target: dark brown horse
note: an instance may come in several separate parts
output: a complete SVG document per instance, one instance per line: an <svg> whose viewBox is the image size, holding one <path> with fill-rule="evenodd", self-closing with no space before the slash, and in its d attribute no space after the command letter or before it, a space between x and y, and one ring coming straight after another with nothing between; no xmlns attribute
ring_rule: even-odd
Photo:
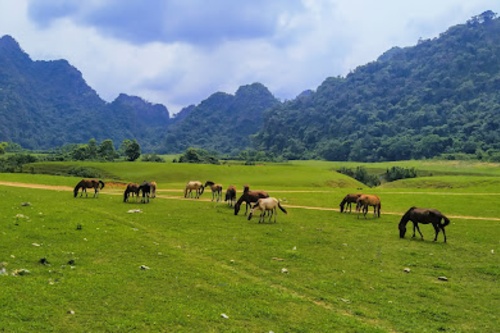
<svg viewBox="0 0 500 333"><path fill-rule="evenodd" d="M411 207L403 216L399 224L400 238L404 238L406 231L406 226L409 221L413 221L413 239L415 236L415 230L419 230L418 231L422 239L424 238L422 234L418 225L419 223L424 224L432 224L435 230L435 236L434 240L436 242L440 229L443 233L445 243L447 240L445 231L445 227L450 223L449 219L439 211L435 209L427 209L423 208Z"/></svg>
<svg viewBox="0 0 500 333"><path fill-rule="evenodd" d="M222 196L222 192L223 188L221 184L217 184L212 181L206 181L205 185L203 186L205 187L209 186L211 188L212 192L212 200L213 202L215 198L217 202L221 200Z"/></svg>
<svg viewBox="0 0 500 333"><path fill-rule="evenodd" d="M99 191L100 189L104 188L105 184L103 181L96 179L82 179L75 187L73 191L74 192L74 196L76 199L79 190L82 189L80 197L82 197L84 191L86 195L86 197L88 197L87 188L94 188L95 193L94 194L94 198L98 197Z"/></svg>
<svg viewBox="0 0 500 333"><path fill-rule="evenodd" d="M250 191L248 185L246 185L245 184L243 193L236 203L234 207L234 215L237 215L243 202L246 202L246 206L245 215L247 215L248 211L248 207L251 203L255 203L257 202L259 198L268 198L269 196L267 192L263 191Z"/></svg>
<svg viewBox="0 0 500 333"><path fill-rule="evenodd" d="M236 201L236 197L237 193L235 186L231 185L230 185L227 190L225 196L225 201L227 201L229 206L231 206L231 208Z"/></svg>
<svg viewBox="0 0 500 333"><path fill-rule="evenodd" d="M348 194L344 197L339 206L340 206L340 211L341 213L344 212L344 208L345 208L345 212L347 212L347 208L349 208L349 212L353 211L352 210L352 203L356 204L357 203L357 199L362 195L358 193L359 194ZM347 207L346 205L347 203Z"/></svg>
<svg viewBox="0 0 500 333"><path fill-rule="evenodd" d="M128 183L126 188L124 192L124 197L123 202L127 202L130 195L134 196L135 195L137 202L137 198L139 195L139 184L135 183Z"/></svg>
<svg viewBox="0 0 500 333"><path fill-rule="evenodd" d="M139 186L138 191L138 193L142 192L142 197L141 202L144 203L149 203L150 196L151 194L151 189L152 187L150 182L145 181Z"/></svg>
<svg viewBox="0 0 500 333"><path fill-rule="evenodd" d="M369 205L374 207L374 216L380 217L381 203L380 198L375 195L371 195L363 194L357 199L356 204L356 209L358 212L358 218L359 220L359 215L362 209L365 220L368 210Z"/></svg>

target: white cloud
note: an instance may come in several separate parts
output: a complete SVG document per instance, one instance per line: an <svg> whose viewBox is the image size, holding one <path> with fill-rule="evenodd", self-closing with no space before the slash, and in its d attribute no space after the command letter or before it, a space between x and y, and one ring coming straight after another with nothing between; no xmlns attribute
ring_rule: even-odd
<svg viewBox="0 0 500 333"><path fill-rule="evenodd" d="M356 67L374 60L385 51L394 46L408 46L416 44L419 38L434 38L454 24L463 23L472 16L489 9L499 13L500 5L497 0L442 0L438 1L360 0L302 0L250 1L216 0L208 2L200 0L157 0L143 1L97 0L77 2L66 0L0 0L0 35L11 34L34 60L66 59L81 71L88 84L106 100L111 101L121 93L140 96L151 102L164 104L173 113L185 106L198 103L216 91L233 93L242 85L261 81L280 99L291 99L305 89L314 89L328 76L345 75Z"/></svg>

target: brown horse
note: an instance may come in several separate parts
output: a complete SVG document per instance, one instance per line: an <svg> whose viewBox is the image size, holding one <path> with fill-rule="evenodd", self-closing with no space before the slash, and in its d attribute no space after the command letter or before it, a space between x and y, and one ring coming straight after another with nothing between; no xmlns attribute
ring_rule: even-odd
<svg viewBox="0 0 500 333"><path fill-rule="evenodd" d="M225 201L227 201L229 206L233 207L234 202L236 202L236 196L237 194L235 186L231 185L230 185L227 190L225 196Z"/></svg>
<svg viewBox="0 0 500 333"><path fill-rule="evenodd" d="M420 230L418 223L425 224L432 224L435 230L435 236L434 240L436 242L440 229L443 233L445 243L447 240L445 231L445 227L450 223L449 219L439 211L435 209L427 209L423 208L411 207L403 216L399 224L400 238L404 238L406 231L406 225L409 221L413 221L413 239L415 236L415 229L418 231L423 241L423 235ZM444 222L440 223L442 219Z"/></svg>
<svg viewBox="0 0 500 333"><path fill-rule="evenodd" d="M88 194L86 190L88 188L94 188L95 193L94 194L94 198L98 197L99 191L100 189L104 188L105 184L102 180L94 179L82 179L75 187L73 191L74 192L74 196L76 199L79 190L82 189L80 197L82 197L84 191L86 195L88 198Z"/></svg>
<svg viewBox="0 0 500 333"><path fill-rule="evenodd" d="M149 183L151 187L151 198L155 198L156 197L157 183L154 181L152 181Z"/></svg>
<svg viewBox="0 0 500 333"><path fill-rule="evenodd" d="M379 197L375 195L371 195L363 194L357 199L356 204L356 209L358 212L358 218L359 220L359 215L361 211L361 209L363 210L363 214L366 220L366 215L368 211L368 206L373 206L374 208L374 216L376 216L380 217L381 202Z"/></svg>
<svg viewBox="0 0 500 333"><path fill-rule="evenodd" d="M344 197L339 206L340 206L340 211L341 213L344 212L344 208L345 208L345 212L347 212L347 208L349 208L349 212L353 211L351 210L352 203L357 203L357 199L362 195L358 193L359 194L348 194ZM347 207L346 205L347 203Z"/></svg>
<svg viewBox="0 0 500 333"><path fill-rule="evenodd" d="M221 200L222 196L222 192L223 188L221 184L216 184L212 181L206 181L205 185L203 186L205 187L209 186L211 188L212 192L212 201L214 201L215 197L217 202L218 202Z"/></svg>
<svg viewBox="0 0 500 333"><path fill-rule="evenodd" d="M136 202L139 195L139 184L135 183L128 183L126 188L124 192L124 197L123 202L127 202L130 195L131 194L136 197Z"/></svg>
<svg viewBox="0 0 500 333"><path fill-rule="evenodd" d="M250 191L248 185L246 185L245 184L243 193L241 197L239 198L234 207L234 215L237 215L243 202L246 202L246 206L245 215L247 215L248 210L248 206L252 203L253 203L257 202L259 198L268 198L269 196L267 192L263 191Z"/></svg>
<svg viewBox="0 0 500 333"><path fill-rule="evenodd" d="M248 220L251 220L255 210L260 210L261 212L259 220L259 223L264 222L265 214L267 211L269 218L268 222L271 222L272 215L274 215L274 223L276 223L277 209L278 208L287 215L287 211L281 205L279 200L273 197L269 197L267 198L262 198L258 199L257 203L252 207L248 216Z"/></svg>
<svg viewBox="0 0 500 333"><path fill-rule="evenodd" d="M186 199L189 193L190 199L192 196L192 191L195 190L195 198L197 199L202 195L204 191L204 187L202 183L199 181L189 181L185 187L184 196Z"/></svg>

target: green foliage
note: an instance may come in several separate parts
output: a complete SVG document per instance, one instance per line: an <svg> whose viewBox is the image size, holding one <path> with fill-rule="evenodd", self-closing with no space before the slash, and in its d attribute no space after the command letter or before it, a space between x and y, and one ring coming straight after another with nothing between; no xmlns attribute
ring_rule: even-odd
<svg viewBox="0 0 500 333"><path fill-rule="evenodd" d="M347 175L369 186L369 187L373 187L377 186L381 183L379 179L376 175L370 174L368 172L365 167L359 166L354 169L343 167L342 167L336 171L338 172Z"/></svg>
<svg viewBox="0 0 500 333"><path fill-rule="evenodd" d="M321 158L332 161L362 161L369 162L432 158L444 154L464 153L473 154L480 150L500 150L500 94L498 88L500 73L500 58L495 55L500 53L500 19L487 12L472 19L469 23L454 26L434 40L421 40L416 46L390 49L376 61L359 67L344 78L334 77L327 78L315 91L284 103L265 112L263 129L252 138L256 149L294 158Z"/></svg>
<svg viewBox="0 0 500 333"><path fill-rule="evenodd" d="M197 148L188 148L185 153L180 156L178 162L181 163L186 163L207 164L218 164L220 163L216 154L213 154L203 149Z"/></svg>
<svg viewBox="0 0 500 333"><path fill-rule="evenodd" d="M134 161L138 159L140 157L141 153L140 145L138 144L136 140L129 140L127 139L122 142L120 149L120 150L124 156L125 155L127 160L130 161Z"/></svg>
<svg viewBox="0 0 500 333"><path fill-rule="evenodd" d="M31 154L13 154L0 158L0 172L20 172L27 171L22 167L26 164L31 163L38 161L37 157Z"/></svg>
<svg viewBox="0 0 500 333"><path fill-rule="evenodd" d="M389 169L387 169L384 177L386 181L390 182L396 180L409 178L413 178L417 177L417 172L415 168L403 168L398 166L394 166Z"/></svg>
<svg viewBox="0 0 500 333"><path fill-rule="evenodd" d="M87 167L77 166L71 168L67 171L67 175L72 176L86 178L101 178L104 176L103 175L99 170Z"/></svg>
<svg viewBox="0 0 500 333"><path fill-rule="evenodd" d="M165 161L165 159L160 156L156 154L145 154L141 156L141 161L148 162L155 162L164 163Z"/></svg>

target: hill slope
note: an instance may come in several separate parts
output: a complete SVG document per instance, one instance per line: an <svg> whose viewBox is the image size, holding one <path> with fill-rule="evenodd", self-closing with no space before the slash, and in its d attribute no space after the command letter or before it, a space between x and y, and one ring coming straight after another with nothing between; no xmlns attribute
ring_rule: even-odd
<svg viewBox="0 0 500 333"><path fill-rule="evenodd" d="M264 128L255 136L255 144L260 149L284 154L287 158L324 158L330 160L374 161L429 158L446 152L480 153L486 151L491 154L500 150L500 57L500 22L492 12L486 12L464 24L453 27L435 39L421 41L414 47L390 49L376 61L360 67L346 77L327 78L313 94L301 96L270 111L265 114Z"/></svg>

